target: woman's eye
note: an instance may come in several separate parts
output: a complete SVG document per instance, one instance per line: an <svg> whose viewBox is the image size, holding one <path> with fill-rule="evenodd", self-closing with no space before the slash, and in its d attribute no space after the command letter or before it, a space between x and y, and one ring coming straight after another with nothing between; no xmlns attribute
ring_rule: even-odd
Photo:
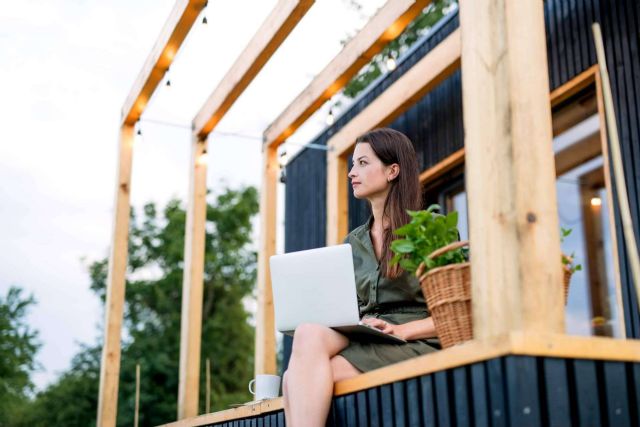
<svg viewBox="0 0 640 427"><path fill-rule="evenodd" d="M362 166L366 164L366 162L365 161L361 161L358 163Z"/></svg>

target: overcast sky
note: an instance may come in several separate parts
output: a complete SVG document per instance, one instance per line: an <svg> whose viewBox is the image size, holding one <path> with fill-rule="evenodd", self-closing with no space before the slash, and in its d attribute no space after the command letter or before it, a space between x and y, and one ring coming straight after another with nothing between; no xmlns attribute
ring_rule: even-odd
<svg viewBox="0 0 640 427"><path fill-rule="evenodd" d="M21 286L38 300L28 319L32 327L39 331L43 346L37 357L43 368L34 378L40 389L67 368L80 343L94 343L103 314L99 301L89 290L88 263L106 256L110 245L120 109L138 73L173 6L174 0L98 1L76 0L24 0L16 2L1 1L0 13L0 201L0 294L5 295L10 285ZM134 207L152 201L162 204L174 196L184 199L188 188L189 132L186 127L277 1L273 0L210 0L205 12L209 25L198 24L193 28L170 70L171 87L160 86L141 122L143 136L135 145L131 200ZM359 12L349 7L347 0L319 0L219 125L219 131L250 136L242 137L214 134L210 137L208 187L260 185L260 137L264 129L341 49L340 41L360 28L383 1L365 1L365 9ZM307 142L323 127L328 104L290 141ZM180 125L176 127L157 124L155 120Z"/></svg>

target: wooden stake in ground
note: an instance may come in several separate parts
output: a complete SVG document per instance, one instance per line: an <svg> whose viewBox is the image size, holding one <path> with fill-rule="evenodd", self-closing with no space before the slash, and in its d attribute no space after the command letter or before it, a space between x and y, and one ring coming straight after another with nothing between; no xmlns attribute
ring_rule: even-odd
<svg viewBox="0 0 640 427"><path fill-rule="evenodd" d="M633 226L628 199L618 133L610 82L606 63L606 59L603 41L600 26L597 22L592 25L595 42L596 52L601 74L606 120L610 143L611 157L614 175L614 179L617 191L624 237L627 248L627 256L632 272L632 279L634 283L636 291L636 296L640 306L640 259L634 233Z"/></svg>
<svg viewBox="0 0 640 427"><path fill-rule="evenodd" d="M136 377L135 400L135 404L134 423L134 427L138 427L139 415L139 409L140 387L140 365L136 363Z"/></svg>
<svg viewBox="0 0 640 427"><path fill-rule="evenodd" d="M211 387L210 378L210 360L208 357L206 360L206 394L205 409L205 413L209 413L210 411L210 385Z"/></svg>

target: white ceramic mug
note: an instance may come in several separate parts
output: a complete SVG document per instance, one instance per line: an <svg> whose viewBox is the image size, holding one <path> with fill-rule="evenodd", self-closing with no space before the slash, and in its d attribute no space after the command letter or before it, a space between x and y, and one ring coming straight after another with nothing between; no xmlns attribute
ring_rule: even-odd
<svg viewBox="0 0 640 427"><path fill-rule="evenodd" d="M250 393L255 396L256 401L267 399L275 398L279 396L280 383L281 379L278 375L258 374L256 378L250 381L249 388ZM251 387L255 384L254 388Z"/></svg>

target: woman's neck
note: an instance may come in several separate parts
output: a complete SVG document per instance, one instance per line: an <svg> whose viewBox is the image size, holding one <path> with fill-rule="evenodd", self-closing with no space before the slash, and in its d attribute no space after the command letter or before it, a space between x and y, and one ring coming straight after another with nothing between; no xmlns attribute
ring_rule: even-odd
<svg viewBox="0 0 640 427"><path fill-rule="evenodd" d="M390 224L387 223L389 222L388 218L384 217L384 207L386 199L386 194L382 197L378 197L369 200L371 204L371 208L374 221L371 228L375 231L381 231Z"/></svg>

